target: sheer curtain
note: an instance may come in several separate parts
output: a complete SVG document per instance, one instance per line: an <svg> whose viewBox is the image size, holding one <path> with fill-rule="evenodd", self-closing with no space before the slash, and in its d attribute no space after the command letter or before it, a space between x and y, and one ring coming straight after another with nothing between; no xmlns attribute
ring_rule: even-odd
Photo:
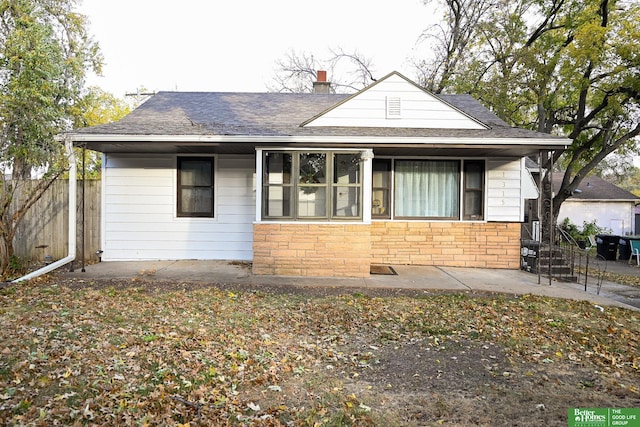
<svg viewBox="0 0 640 427"><path fill-rule="evenodd" d="M459 170L460 166L458 161L422 160L396 160L396 194L395 215L399 217L420 217L455 218L459 217Z"/></svg>

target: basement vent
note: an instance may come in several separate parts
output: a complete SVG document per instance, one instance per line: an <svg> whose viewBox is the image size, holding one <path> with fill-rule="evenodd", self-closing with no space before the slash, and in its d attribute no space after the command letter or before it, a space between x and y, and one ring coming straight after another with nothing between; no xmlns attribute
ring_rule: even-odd
<svg viewBox="0 0 640 427"><path fill-rule="evenodd" d="M386 119L396 119L401 118L401 97L386 97Z"/></svg>

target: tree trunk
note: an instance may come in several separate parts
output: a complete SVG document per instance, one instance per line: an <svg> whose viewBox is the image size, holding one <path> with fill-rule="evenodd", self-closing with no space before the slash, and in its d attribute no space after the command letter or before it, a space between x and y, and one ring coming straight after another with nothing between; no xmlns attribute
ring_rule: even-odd
<svg viewBox="0 0 640 427"><path fill-rule="evenodd" d="M13 160L12 171L13 169L13 180L27 180L31 178L31 174L32 170L25 160L19 157L15 157Z"/></svg>
<svg viewBox="0 0 640 427"><path fill-rule="evenodd" d="M6 230L3 230L0 236L0 278L4 279L9 271L8 271L11 264L11 261L14 255L13 238L14 236L12 232L7 233Z"/></svg>

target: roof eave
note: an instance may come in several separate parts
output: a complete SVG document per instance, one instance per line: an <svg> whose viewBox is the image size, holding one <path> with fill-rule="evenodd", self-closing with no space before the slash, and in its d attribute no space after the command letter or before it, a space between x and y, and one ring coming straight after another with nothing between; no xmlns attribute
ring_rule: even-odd
<svg viewBox="0 0 640 427"><path fill-rule="evenodd" d="M618 199L611 199L589 198L576 198L570 197L564 202L587 202L591 203L596 202L624 202L629 203L631 202L636 203L640 203L640 198Z"/></svg>
<svg viewBox="0 0 640 427"><path fill-rule="evenodd" d="M389 143L398 144L434 144L466 146L464 145L485 145L508 146L518 145L529 146L538 146L545 149L566 149L571 142L567 138L481 138L459 137L418 137L384 136L377 137L365 136L292 136L288 135L280 136L248 135L181 135L119 134L93 134L69 133L69 137L74 143L91 142L111 142L115 143L128 142L133 143L137 142L208 143L214 142L223 143L275 143L279 142L288 143L347 143L376 145Z"/></svg>

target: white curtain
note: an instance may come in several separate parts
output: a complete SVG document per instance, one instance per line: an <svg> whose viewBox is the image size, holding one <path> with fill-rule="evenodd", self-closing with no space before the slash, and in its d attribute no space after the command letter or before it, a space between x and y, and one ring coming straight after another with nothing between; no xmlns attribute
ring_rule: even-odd
<svg viewBox="0 0 640 427"><path fill-rule="evenodd" d="M455 161L423 160L396 160L396 180L395 215L399 217L420 217L455 218L459 217L459 162Z"/></svg>

